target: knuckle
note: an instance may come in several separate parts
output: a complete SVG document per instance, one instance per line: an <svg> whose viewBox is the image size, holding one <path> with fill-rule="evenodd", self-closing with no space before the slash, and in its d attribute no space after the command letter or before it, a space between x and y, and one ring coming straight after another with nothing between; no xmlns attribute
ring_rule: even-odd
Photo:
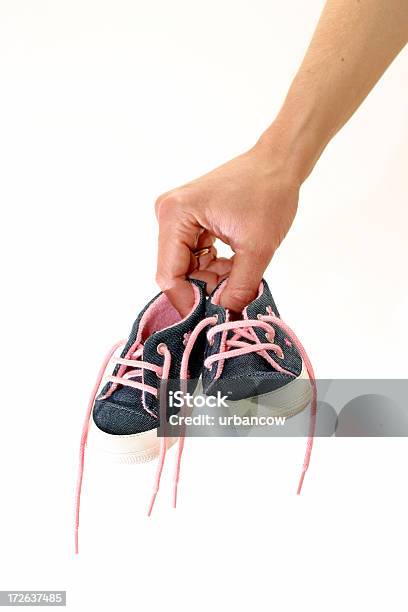
<svg viewBox="0 0 408 612"><path fill-rule="evenodd" d="M180 206L182 201L181 196L177 194L173 194L169 193L161 196L156 200L155 207L156 215L159 221L163 216L172 215L178 210Z"/></svg>

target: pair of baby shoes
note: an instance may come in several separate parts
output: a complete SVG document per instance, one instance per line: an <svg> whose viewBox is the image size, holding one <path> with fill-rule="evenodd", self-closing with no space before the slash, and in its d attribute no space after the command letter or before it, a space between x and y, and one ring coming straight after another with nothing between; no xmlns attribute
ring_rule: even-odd
<svg viewBox="0 0 408 612"><path fill-rule="evenodd" d="M225 282L224 280L207 299L204 283L191 279L194 303L189 314L183 319L164 293L160 293L147 304L136 319L127 340L116 343L105 357L91 396L82 432L76 502L75 533L75 546L78 551L79 508L84 466L85 446L92 446L116 461L124 463L140 463L159 458L155 483L149 509L150 515L159 487L161 474L167 449L178 440L178 446L174 479L174 507L176 503L181 458L184 444L184 436L182 432L172 436L163 434L163 424L181 409L162 401L162 384L171 381L171 389L193 392L200 375L205 396L225 395L232 405L255 397L267 400L268 411L272 416L289 417L299 413L311 402L310 426L305 459L298 488L299 494L309 463L316 421L316 385L312 366L302 345L294 333L281 319L266 281L261 282L257 296L242 312L238 319L220 305L220 298Z"/></svg>

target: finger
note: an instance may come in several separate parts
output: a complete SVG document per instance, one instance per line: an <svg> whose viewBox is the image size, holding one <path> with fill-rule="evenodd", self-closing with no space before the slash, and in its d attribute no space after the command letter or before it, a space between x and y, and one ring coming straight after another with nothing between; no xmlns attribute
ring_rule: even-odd
<svg viewBox="0 0 408 612"><path fill-rule="evenodd" d="M269 260L256 254L245 252L240 252L235 254L230 275L220 297L220 303L223 307L239 313L256 297L260 283Z"/></svg>
<svg viewBox="0 0 408 612"><path fill-rule="evenodd" d="M208 254L200 256L198 259L198 264L195 269L201 269L206 268L211 261L217 257L217 251L214 244L216 237L207 230L203 229L197 241L196 245L195 250L206 248L210 248L210 252Z"/></svg>
<svg viewBox="0 0 408 612"><path fill-rule="evenodd" d="M196 257L198 265L198 269L200 270L208 268L209 265L215 260L217 256L217 252L216 248L213 246L209 248L209 252L198 257Z"/></svg>
<svg viewBox="0 0 408 612"><path fill-rule="evenodd" d="M215 272L220 278L230 275L233 264L233 258L225 258L221 257L214 259L206 268L208 271Z"/></svg>
<svg viewBox="0 0 408 612"><path fill-rule="evenodd" d="M210 247L210 251L208 254L197 256L195 253L197 249L194 250L194 252L191 252L190 261L190 265L189 269L188 274L190 274L196 270L203 269L207 268L208 265L215 260L217 256L217 252L215 247Z"/></svg>
<svg viewBox="0 0 408 612"><path fill-rule="evenodd" d="M230 273L232 267L232 263L231 259L225 258L220 258L215 260L205 269L201 270L197 270L190 274L190 278L194 278L206 282L206 289L208 294L211 294L221 281L225 279Z"/></svg>
<svg viewBox="0 0 408 612"><path fill-rule="evenodd" d="M158 256L156 280L162 290L182 316L187 316L191 309L194 301L194 296L191 284L185 279L191 266L191 250L195 247L200 229L193 219L182 213L177 201L172 200L162 204L158 215L159 225Z"/></svg>
<svg viewBox="0 0 408 612"><path fill-rule="evenodd" d="M216 287L220 283L219 277L216 273L206 270L196 270L188 277L206 282L206 289L208 294L212 293Z"/></svg>
<svg viewBox="0 0 408 612"><path fill-rule="evenodd" d="M194 271L206 266L217 256L217 252L213 244L216 238L207 230L200 228L194 248L191 252L190 260L190 264L188 273L189 275ZM208 246L211 250L208 255L197 258L194 254L195 251L202 248L207 248ZM202 259L205 257L205 260Z"/></svg>
<svg viewBox="0 0 408 612"><path fill-rule="evenodd" d="M198 238L197 243L195 248L199 249L200 248L211 247L214 243L216 239L216 238L212 233L207 230L203 229L200 234Z"/></svg>

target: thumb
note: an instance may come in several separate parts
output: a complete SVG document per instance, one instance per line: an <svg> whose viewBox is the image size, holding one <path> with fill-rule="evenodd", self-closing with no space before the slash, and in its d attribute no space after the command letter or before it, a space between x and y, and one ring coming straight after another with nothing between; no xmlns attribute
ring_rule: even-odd
<svg viewBox="0 0 408 612"><path fill-rule="evenodd" d="M269 259L264 258L257 254L242 252L237 252L233 258L233 264L232 269L225 287L220 297L220 303L223 307L239 313L255 298L265 270L269 262Z"/></svg>

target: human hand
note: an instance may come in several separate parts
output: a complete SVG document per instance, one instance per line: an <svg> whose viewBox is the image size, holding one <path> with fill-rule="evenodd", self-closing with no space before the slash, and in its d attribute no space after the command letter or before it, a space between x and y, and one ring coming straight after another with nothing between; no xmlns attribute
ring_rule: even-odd
<svg viewBox="0 0 408 612"><path fill-rule="evenodd" d="M289 230L297 210L300 183L291 155L274 138L273 133L269 132L267 137L263 138L250 150L198 179L166 193L159 197L156 203L156 212L159 224L159 243L157 281L159 285L182 315L186 315L192 303L191 285L186 281L187 276L205 281L209 292L225 277L229 277L221 298L221 305L239 313L255 296L264 272L277 248ZM196 249L213 245L216 238L229 245L234 252L232 259L218 258L215 247L211 247L211 253L200 258L198 263L192 251Z"/></svg>

